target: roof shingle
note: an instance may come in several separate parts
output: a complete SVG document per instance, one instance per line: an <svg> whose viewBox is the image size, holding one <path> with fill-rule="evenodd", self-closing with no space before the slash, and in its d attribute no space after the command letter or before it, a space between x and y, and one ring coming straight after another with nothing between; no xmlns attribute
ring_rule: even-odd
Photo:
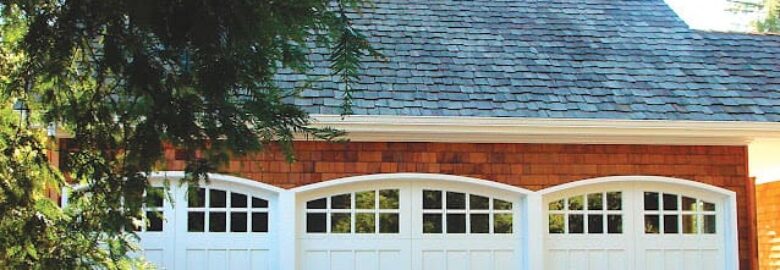
<svg viewBox="0 0 780 270"><path fill-rule="evenodd" d="M780 36L713 33L690 30L662 0L445 0L425 1L373 0L375 7L363 10L361 15L353 15L355 24L387 59L366 58L359 82L354 85L354 114L367 115L473 116L658 120L749 121L780 122ZM316 114L339 114L343 93L337 79L325 76L326 81L313 84L315 89L305 90L295 103ZM314 49L312 75L328 75L326 50ZM278 77L281 85L290 85L301 80L300 76L284 72Z"/></svg>

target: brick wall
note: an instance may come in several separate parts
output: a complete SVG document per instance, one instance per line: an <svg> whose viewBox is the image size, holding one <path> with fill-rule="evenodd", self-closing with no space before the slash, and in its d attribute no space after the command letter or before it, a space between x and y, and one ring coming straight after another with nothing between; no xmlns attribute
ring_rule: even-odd
<svg viewBox="0 0 780 270"><path fill-rule="evenodd" d="M758 236L758 244L759 268L763 270L773 270L780 269L780 181L762 184L756 186L757 232Z"/></svg>
<svg viewBox="0 0 780 270"><path fill-rule="evenodd" d="M261 153L236 158L219 170L223 173L245 177L285 188L289 188L342 177L380 173L411 172L435 173L466 176L490 180L534 190L588 178L617 175L651 175L675 177L693 180L729 189L737 193L741 264L743 269L755 269L755 230L753 213L747 210L754 207L752 193L754 188L747 171L747 148L740 146L671 146L649 145L578 145L556 144L483 144L461 143L375 143L355 142L343 144L335 144L319 142L298 142L296 146L297 162L290 164L284 161L284 156L276 149ZM168 148L166 155L168 170L183 170L184 162L176 159L176 151Z"/></svg>

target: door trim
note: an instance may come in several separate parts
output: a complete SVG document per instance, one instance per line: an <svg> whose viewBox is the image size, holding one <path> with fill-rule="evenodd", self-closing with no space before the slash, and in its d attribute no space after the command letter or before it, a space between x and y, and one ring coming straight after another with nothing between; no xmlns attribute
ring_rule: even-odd
<svg viewBox="0 0 780 270"><path fill-rule="evenodd" d="M628 175L626 176L614 176L600 177L580 180L550 187L537 191L539 194L544 195L561 191L567 189L590 185L617 182L644 182L665 183L669 184L687 186L712 192L729 197L736 196L736 192L730 190L715 186L699 182L678 178L658 176Z"/></svg>
<svg viewBox="0 0 780 270"><path fill-rule="evenodd" d="M299 193L311 191L319 189L361 182L376 181L386 181L390 180L397 181L412 181L416 180L445 181L488 187L496 189L503 190L520 194L525 195L533 194L534 192L530 190L493 181L476 178L461 176L441 174L421 173L388 173L386 174L377 174L354 176L329 180L297 187L289 190L290 192Z"/></svg>
<svg viewBox="0 0 780 270"><path fill-rule="evenodd" d="M609 183L627 182L638 183L644 182L649 183L657 183L681 186L697 190L701 190L721 196L724 202L723 212L726 223L724 227L724 235L725 269L739 269L739 243L737 209L737 196L736 192L723 188L699 182L678 178L658 176L627 175L629 176L614 176L602 177L580 180L547 188L537 191L537 194L543 196L573 188Z"/></svg>
<svg viewBox="0 0 780 270"><path fill-rule="evenodd" d="M222 183L227 183L246 186L254 189L258 189L266 192L278 194L287 191L284 189L258 181L248 179L234 176L214 173L208 173L208 177L209 181L216 181ZM167 179L176 180L185 177L185 172L181 171L162 171L151 173L149 178L151 182ZM201 184L205 184L202 181Z"/></svg>

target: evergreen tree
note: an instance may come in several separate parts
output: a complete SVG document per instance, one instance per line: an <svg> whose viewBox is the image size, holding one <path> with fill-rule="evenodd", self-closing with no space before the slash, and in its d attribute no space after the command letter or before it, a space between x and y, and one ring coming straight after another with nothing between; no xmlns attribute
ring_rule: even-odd
<svg viewBox="0 0 780 270"><path fill-rule="evenodd" d="M311 128L309 116L299 108L285 101L302 89L283 89L274 84L275 75L281 68L303 73L308 69L307 55L313 47L331 49L332 74L345 84L345 112L349 111L349 83L356 80L360 57L375 53L361 34L351 26L349 18L368 4L361 0L252 0L230 1L192 0L0 0L0 98L3 107L0 116L0 215L0 269L42 269L129 268L134 266L128 256L135 239L129 229L141 214L145 191L150 187L146 175L161 167L165 143L194 154L187 157L185 184L194 185L231 156L262 150L270 144L278 144L292 162L294 136L305 136L331 141L341 135L338 130ZM48 164L47 151L53 143L35 127L53 123L73 135L72 152L65 161L68 171L64 174ZM44 197L46 190L57 190L67 182L87 187L71 194L69 207L63 209ZM10 111L13 104L21 101L33 110L29 120L21 120Z"/></svg>

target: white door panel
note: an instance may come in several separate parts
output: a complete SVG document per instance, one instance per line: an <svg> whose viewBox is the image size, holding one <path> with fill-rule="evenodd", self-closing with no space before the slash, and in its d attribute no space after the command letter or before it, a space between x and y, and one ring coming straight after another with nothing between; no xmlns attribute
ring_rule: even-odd
<svg viewBox="0 0 780 270"><path fill-rule="evenodd" d="M302 270L372 269L415 270L441 269L446 270L485 270L517 269L521 262L520 246L522 245L520 236L520 196L509 192L461 184L425 182L388 181L379 183L362 183L310 192L298 198L299 220L299 256ZM348 213L354 218L362 211L382 213L383 209L375 210L316 208L307 210L308 202L320 201L319 206L344 201L340 194L352 194L351 201L357 203L358 194L374 190L375 194L388 189L399 190L399 232L390 234L356 233L356 221L352 222L349 233L334 233L333 214ZM443 199L449 191L464 198L471 198L471 194L479 196L479 200L487 202L495 199L512 203L512 208L508 210L471 209L465 206L461 209L447 210L443 200L440 210L423 210L423 190L439 191ZM495 226L495 215L511 215L511 228L501 228L515 233L494 234L492 228L486 233L471 233L472 216L482 221L479 230ZM328 218L320 233L307 233L307 214L326 214ZM440 233L424 233L423 228L423 214L432 214L441 216L439 225ZM466 222L459 227L464 233L446 233L446 218L450 215L460 215L459 219ZM344 230L347 226L337 226L338 230ZM459 203L471 202L467 199ZM505 220L499 225L505 225Z"/></svg>
<svg viewBox="0 0 780 270"><path fill-rule="evenodd" d="M545 238L545 269L627 269L650 270L677 269L695 270L702 269L724 269L723 262L717 262L725 256L724 238L722 233L725 222L722 211L724 198L700 190L668 184L656 183L639 183L619 182L576 188L547 195L543 198ZM600 222L611 222L607 216L622 215L622 233L590 232L590 215L604 215ZM602 198L607 198L609 192L621 194L621 210L610 210L606 207L610 202L606 200L602 202L604 206L595 210L590 209L591 194L600 194ZM710 233L712 229L705 229L704 216L715 218L715 233ZM698 205L685 210L685 201L694 202ZM609 224L601 224L607 230L611 229ZM695 227L691 233L685 226ZM704 203L708 203L708 210L704 210ZM579 216L584 216L581 222Z"/></svg>
<svg viewBox="0 0 780 270"><path fill-rule="evenodd" d="M299 242L298 255L301 269L308 270L323 270L402 269L410 264L410 203L410 184L403 182L384 182L382 183L362 183L344 187L325 189L312 192L298 198L298 238ZM398 227L396 233L378 233L379 225L376 218L382 214L398 215ZM360 214L374 215L374 233L357 233L356 223L353 219ZM325 215L326 223L323 232L307 233L308 214ZM333 229L333 214L342 214L350 216L350 225L347 233L330 233ZM382 209L380 195L381 191L397 191L397 208L391 209ZM333 203L332 196L349 194L350 209L331 209ZM361 207L370 209L359 209L357 194L372 191L374 195L373 200L374 205L370 207ZM307 201L325 198L325 204L323 209L307 210Z"/></svg>
<svg viewBox="0 0 780 270"><path fill-rule="evenodd" d="M510 192L488 188L471 186L453 183L415 183L412 188L413 222L412 269L419 270L438 269L490 270L517 269L521 264L522 256L521 251L522 241L519 236L522 231L520 217L521 201L519 195ZM490 207L495 199L509 202L513 205L511 209L502 212L491 207L488 211L477 210L468 205L467 210L449 210L447 199L449 192L466 194L466 203L471 204L473 196L490 197ZM423 216L427 213L436 214L441 213L443 218L447 223L449 214L464 214L467 225L465 229L466 233L449 233L447 228L442 228L443 233L424 233L423 228ZM442 211L424 209L423 194L425 190L434 191L442 191ZM512 220L512 233L497 233L493 232L496 214L510 215ZM490 233L476 233L472 231L474 224L473 215L489 215L488 223L491 228Z"/></svg>
<svg viewBox="0 0 780 270"><path fill-rule="evenodd" d="M162 231L139 231L140 242L145 258L160 269L272 269L278 256L273 247L276 243L273 232L276 213L272 210L276 205L276 194L236 183L223 183L213 180L209 185L201 185L204 190L213 190L225 193L222 199L222 206L210 207L210 195L203 196L204 206L192 208L188 204L186 187L171 184L169 192L175 203L165 200L162 207L164 219ZM202 228L196 232L191 232L188 227L189 219L188 213L203 213ZM217 223L223 223L224 232L210 232L208 220L213 213ZM264 232L251 232L255 228L263 228ZM252 219L257 216L257 225L252 225ZM243 225L231 223L243 221ZM232 221L235 213L236 219ZM244 230L239 232L233 230Z"/></svg>

